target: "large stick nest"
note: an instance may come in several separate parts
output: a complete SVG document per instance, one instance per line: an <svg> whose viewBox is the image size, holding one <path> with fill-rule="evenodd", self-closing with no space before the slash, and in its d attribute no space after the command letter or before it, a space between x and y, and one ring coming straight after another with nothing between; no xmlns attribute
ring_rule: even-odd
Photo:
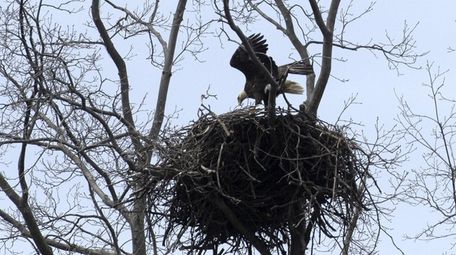
<svg viewBox="0 0 456 255"><path fill-rule="evenodd" d="M266 243L270 249L287 243L291 208L298 204L312 211L318 211L315 224L329 236L334 228L330 225L335 223L345 225L353 208L361 206L361 199L357 187L361 170L354 152L356 145L334 126L307 117L301 113L291 113L278 109L274 118L269 118L265 112L242 109L218 116L207 111L195 122L177 132L173 139L169 139L163 167L175 170L172 181L172 194L169 200L169 224L166 233L184 231L191 235L191 243L188 247L206 249L227 242L237 247L241 243L248 243L246 233L252 233ZM304 211L302 218L308 217Z"/></svg>

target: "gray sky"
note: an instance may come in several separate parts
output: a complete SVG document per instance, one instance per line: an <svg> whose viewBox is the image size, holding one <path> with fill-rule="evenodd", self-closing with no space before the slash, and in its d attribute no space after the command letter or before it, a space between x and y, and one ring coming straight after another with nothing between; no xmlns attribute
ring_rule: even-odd
<svg viewBox="0 0 456 255"><path fill-rule="evenodd" d="M335 57L343 57L346 62L334 62L332 73L336 78L330 79L319 110L319 117L332 124L338 117L346 100L355 95L357 104L352 105L343 115L344 119L364 124L356 128L370 138L374 133L374 127L377 120L386 127L391 127L396 124L394 120L399 111L397 96L402 96L419 112L428 113L432 106L427 97L428 91L421 85L428 80L426 70L417 70L401 67L400 74L390 69L381 54L374 54L365 50L354 52L335 49ZM456 13L456 3L451 0L434 1L426 0L403 0L399 1L383 0L376 3L374 10L349 27L346 35L349 40L361 43L372 40L386 41L386 31L393 38L399 40L405 20L410 26L418 24L414 33L417 52L430 52L418 60L417 66L425 66L427 62L434 62L434 66L449 71L446 75L446 91L451 95L455 94L456 73L454 69L456 52L448 53L448 47L456 48ZM178 111L178 115L172 122L177 125L185 125L191 120L196 119L201 97L209 87L210 94L216 94L218 99L210 99L204 102L215 112L220 114L232 110L237 104L236 97L243 88L244 76L239 71L229 67L229 59L237 47L235 43L224 41L221 45L218 39L208 36L205 40L207 50L199 56L203 62L197 62L188 55L179 66L183 69L175 71L172 77L167 106L167 113ZM449 243L456 240L435 240L426 242L422 241L404 240L405 235L412 235L434 220L428 208L398 204L389 206L398 208L391 217L391 222L385 222L398 246L407 254L442 254L452 248ZM157 92L160 72L150 66L145 58L137 56L134 62L129 63L129 74L132 80L132 95L138 104L146 94L144 108L148 109L155 106L155 96ZM268 41L270 53L279 65L290 61L288 56L292 48L291 44L269 25L253 25L246 34L257 32L263 33ZM378 248L379 254L398 254L386 236L382 235L381 243ZM421 162L420 155L416 152L414 160L404 164L400 169L405 171L418 167ZM305 98L298 96L288 96L289 100L296 106ZM135 49L145 52L144 43L136 42ZM68 21L77 27L83 25L81 20ZM291 78L304 84L305 77L295 76ZM104 68L108 73L112 66L108 62ZM355 1L355 5L366 6L362 1ZM387 185L387 181L380 176L381 184ZM279 98L279 105L284 105L283 99ZM87 3L83 15L89 11ZM215 31L217 24L208 30ZM446 254L456 254L455 249ZM124 52L128 52L128 46L125 46ZM341 83L340 79L347 80Z"/></svg>

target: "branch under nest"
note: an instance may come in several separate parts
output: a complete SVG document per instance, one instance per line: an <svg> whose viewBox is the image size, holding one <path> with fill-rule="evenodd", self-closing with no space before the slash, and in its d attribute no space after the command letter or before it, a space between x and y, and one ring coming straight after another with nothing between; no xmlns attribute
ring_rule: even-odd
<svg viewBox="0 0 456 255"><path fill-rule="evenodd" d="M217 116L212 113L204 112L196 122L176 132L168 141L163 168L178 169L178 173L173 176L171 184L171 195L167 203L169 214L167 233L189 230L191 247L215 247L220 244L231 243L233 247L241 243L248 244L252 235L266 243L268 250L281 247L288 242L288 224L290 220L290 211L298 203L309 209L302 212L303 224L312 217L319 229L329 236L335 228L330 224L341 224L338 229L346 225L354 208L362 206L357 186L362 170L356 155L357 144L347 137L335 127L309 118L298 112L291 113L278 109L274 119L270 120L265 112L242 109Z"/></svg>

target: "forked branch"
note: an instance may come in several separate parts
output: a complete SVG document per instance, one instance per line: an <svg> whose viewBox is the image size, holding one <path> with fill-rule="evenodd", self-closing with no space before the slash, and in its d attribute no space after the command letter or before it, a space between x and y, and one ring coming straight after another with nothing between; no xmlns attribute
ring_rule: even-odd
<svg viewBox="0 0 456 255"><path fill-rule="evenodd" d="M316 116L318 108L322 98L331 73L332 60L333 40L333 34L336 17L338 8L339 8L340 0L333 0L331 3L326 23L325 25L321 16L321 12L315 0L309 0L311 4L315 20L323 36L322 57L322 62L321 71L316 83L315 88L310 98L307 103L307 111L315 116Z"/></svg>

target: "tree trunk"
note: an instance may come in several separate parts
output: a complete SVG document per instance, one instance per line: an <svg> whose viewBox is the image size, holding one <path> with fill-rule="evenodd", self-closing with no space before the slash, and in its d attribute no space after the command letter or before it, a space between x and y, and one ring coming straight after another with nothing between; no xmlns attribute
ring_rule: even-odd
<svg viewBox="0 0 456 255"><path fill-rule="evenodd" d="M289 252L290 250L290 255L300 255L305 254L306 248L307 248L307 244L305 235L306 231L306 224L303 213L303 209L301 203L296 202L290 206L289 211L289 229L291 238Z"/></svg>
<svg viewBox="0 0 456 255"><path fill-rule="evenodd" d="M145 231L145 226L144 222L145 216L145 197L141 192L137 192L140 193L136 196L133 207L133 210L131 214L131 223L130 221L131 231L132 235L133 255L145 255L146 253L145 240L146 242Z"/></svg>

